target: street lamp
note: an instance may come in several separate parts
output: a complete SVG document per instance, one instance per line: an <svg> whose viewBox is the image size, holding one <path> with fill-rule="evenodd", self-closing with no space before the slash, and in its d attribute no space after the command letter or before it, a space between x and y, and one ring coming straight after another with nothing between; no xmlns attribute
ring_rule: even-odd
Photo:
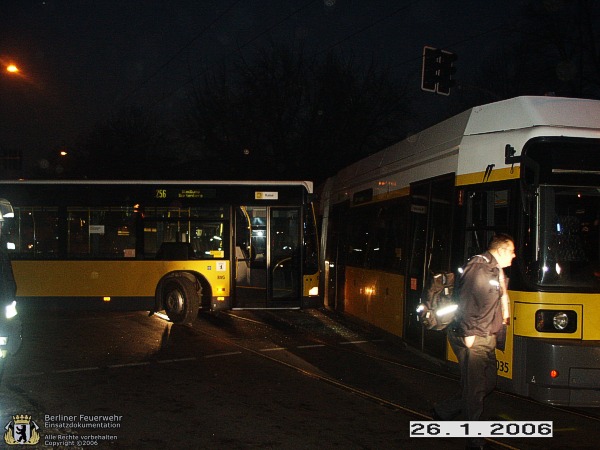
<svg viewBox="0 0 600 450"><path fill-rule="evenodd" d="M17 73L19 72L19 68L15 65L11 63L12 64L7 65L6 70L7 72L12 73Z"/></svg>

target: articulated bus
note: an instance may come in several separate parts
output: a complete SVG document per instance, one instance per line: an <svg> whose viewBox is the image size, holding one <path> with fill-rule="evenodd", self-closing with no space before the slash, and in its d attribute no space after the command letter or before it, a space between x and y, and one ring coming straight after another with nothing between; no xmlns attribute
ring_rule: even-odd
<svg viewBox="0 0 600 450"><path fill-rule="evenodd" d="M3 233L9 252L17 285L18 303L89 309L95 308L164 311L174 323L191 323L200 309L217 310L236 308L297 308L319 306L318 242L312 199L312 183L297 181L35 181L0 181L0 196L8 200L14 208L14 218L7 219Z"/></svg>
<svg viewBox="0 0 600 450"><path fill-rule="evenodd" d="M517 256L508 272L512 319L505 351L497 351L498 387L545 403L575 406L600 406L600 101L546 97L519 97L470 109L343 169L319 188L323 268L322 285L325 305L368 322L403 339L406 343L454 370L457 362L443 332L424 329L416 312L430 273L456 271L473 255L483 252L494 233L507 232L515 238Z"/></svg>

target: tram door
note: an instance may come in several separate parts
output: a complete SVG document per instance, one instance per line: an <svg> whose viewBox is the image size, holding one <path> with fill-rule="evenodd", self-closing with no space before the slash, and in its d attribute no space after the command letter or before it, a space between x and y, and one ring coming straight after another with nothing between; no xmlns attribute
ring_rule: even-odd
<svg viewBox="0 0 600 450"><path fill-rule="evenodd" d="M406 303L404 322L406 340L412 345L427 353L440 358L445 357L445 347L446 343L445 332L426 330L417 319L416 309L423 294L428 274L450 270L450 265L453 212L452 204L454 188L454 175L411 184L411 204L410 211L411 221L409 250L409 258L407 266L406 289L405 297Z"/></svg>
<svg viewBox="0 0 600 450"><path fill-rule="evenodd" d="M241 206L236 208L235 223L235 279L233 308L295 308L301 306L302 280L300 257L301 249L301 208L294 208L259 206Z"/></svg>

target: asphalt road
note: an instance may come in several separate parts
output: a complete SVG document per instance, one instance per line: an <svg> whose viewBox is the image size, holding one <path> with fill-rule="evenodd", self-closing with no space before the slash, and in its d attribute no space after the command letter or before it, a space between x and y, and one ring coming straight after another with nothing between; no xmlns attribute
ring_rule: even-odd
<svg viewBox="0 0 600 450"><path fill-rule="evenodd" d="M429 420L428 412L435 397L457 388L456 379L384 335L322 310L296 311L236 311L214 315L201 314L193 327L174 326L160 317L137 313L33 311L23 314L24 340L20 352L8 361L0 388L0 420L14 438L14 417L26 422L39 448L206 449L396 449L465 448L463 438L411 438L408 433L410 421ZM505 419L553 420L571 431L548 439L507 439L490 442L498 448L564 448L579 442L585 449L587 440L574 438L582 433L597 433L598 421L592 418L570 417L567 413L522 400L494 394L486 411L495 418L502 413Z"/></svg>

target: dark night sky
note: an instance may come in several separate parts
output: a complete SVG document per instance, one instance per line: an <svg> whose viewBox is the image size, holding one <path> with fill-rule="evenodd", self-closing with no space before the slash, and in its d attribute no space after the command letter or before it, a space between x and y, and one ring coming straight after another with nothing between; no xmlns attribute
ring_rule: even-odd
<svg viewBox="0 0 600 450"><path fill-rule="evenodd" d="M2 63L15 62L22 70L21 77L9 76L4 70L0 76L0 146L22 149L28 155L62 145L73 146L78 136L127 104L150 105L162 113L173 113L193 81L222 62L240 55L250 58L257 47L266 46L269 40L291 44L303 39L309 52L321 53L334 49L366 63L372 58L382 66L390 66L397 79L409 78L414 87L411 92L419 109L437 120L443 119L450 98L419 91L422 45L431 45L452 50L460 55L458 76L464 80L474 75L481 55L493 53L499 42L514 39L502 25L517 18L524 1L513 0L415 1L365 0L86 0L3 0L0 10L0 59Z"/></svg>

